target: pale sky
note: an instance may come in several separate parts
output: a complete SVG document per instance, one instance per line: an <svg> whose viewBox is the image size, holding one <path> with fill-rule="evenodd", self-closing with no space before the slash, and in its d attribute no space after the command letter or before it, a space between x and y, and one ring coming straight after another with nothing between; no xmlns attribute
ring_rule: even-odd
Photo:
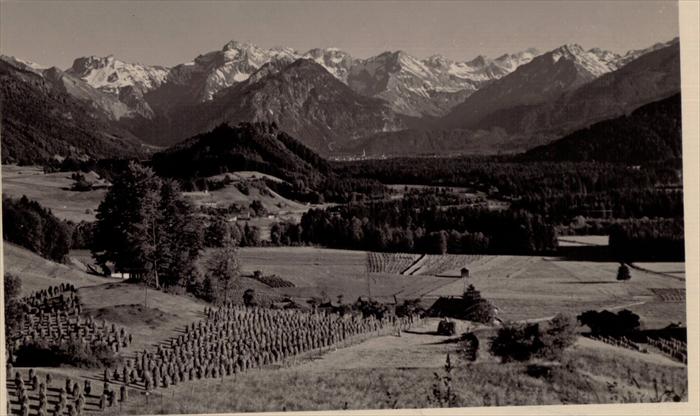
<svg viewBox="0 0 700 416"><path fill-rule="evenodd" d="M219 49L228 41L234 39L253 43L261 47L288 46L303 52L315 47L338 47L356 57L364 58L389 50L403 50L420 58L438 53L456 60L469 60L480 54L493 57L531 47L546 51L567 43L577 43L586 48L598 47L620 53L632 49L642 48L678 36L677 1L593 1L394 1L266 1L246 2L224 1L215 2L193 1L79 1L73 2L43 1L0 2L0 53L34 61L45 66L69 67L75 58L90 55L105 56L111 54L124 61L170 66L189 61L200 54Z"/></svg>

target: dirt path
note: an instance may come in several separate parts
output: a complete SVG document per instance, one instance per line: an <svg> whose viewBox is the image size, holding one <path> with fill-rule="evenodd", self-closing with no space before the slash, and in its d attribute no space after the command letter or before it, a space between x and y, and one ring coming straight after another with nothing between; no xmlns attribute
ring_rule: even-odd
<svg viewBox="0 0 700 416"><path fill-rule="evenodd" d="M408 332L402 332L400 337L393 335L383 336L369 339L358 344L334 350L313 358L299 365L300 370L321 372L331 370L365 368L437 368L444 365L446 354L455 350L457 345L442 342L452 337L435 335L434 331L437 326L437 320L428 319L418 326L413 328Z"/></svg>

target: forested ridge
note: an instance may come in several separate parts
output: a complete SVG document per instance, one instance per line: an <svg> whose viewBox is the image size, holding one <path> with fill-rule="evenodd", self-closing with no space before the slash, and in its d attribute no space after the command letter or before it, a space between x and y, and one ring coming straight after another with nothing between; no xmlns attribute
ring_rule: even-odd
<svg viewBox="0 0 700 416"><path fill-rule="evenodd" d="M2 162L32 164L45 163L55 158L72 156L77 158L133 157L143 154L141 145L133 135L111 124L91 105L53 88L39 75L18 68L0 58L0 94L2 125Z"/></svg>
<svg viewBox="0 0 700 416"><path fill-rule="evenodd" d="M641 163L651 161L680 159L682 151L681 124L681 97L679 93L665 99L641 107L627 115L597 123L568 135L552 143L529 150L522 158L528 160L579 161L598 161L628 163Z"/></svg>

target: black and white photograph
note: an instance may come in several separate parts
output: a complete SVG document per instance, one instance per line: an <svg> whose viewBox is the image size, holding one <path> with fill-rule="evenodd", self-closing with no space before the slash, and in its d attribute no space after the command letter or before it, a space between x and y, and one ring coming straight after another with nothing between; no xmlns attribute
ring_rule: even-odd
<svg viewBox="0 0 700 416"><path fill-rule="evenodd" d="M2 212L2 415L57 416L287 412L426 414L444 407L460 413L487 411L586 414L596 408L649 414L697 414L698 246L688 246L697 239L697 178L688 176L689 164L698 167L697 126L697 0L511 1L4 1L0 2L0 129ZM694 27L682 26L683 17L695 13Z"/></svg>

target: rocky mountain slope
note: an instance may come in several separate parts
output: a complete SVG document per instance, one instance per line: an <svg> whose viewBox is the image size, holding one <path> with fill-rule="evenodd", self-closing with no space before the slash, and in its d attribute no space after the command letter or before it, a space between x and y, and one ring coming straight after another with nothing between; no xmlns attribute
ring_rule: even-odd
<svg viewBox="0 0 700 416"><path fill-rule="evenodd" d="M619 57L611 60L609 66L603 66L601 61L582 60L560 49L544 54L507 76L476 92L448 116L428 128L413 130L381 133L350 144L338 153L345 156L364 154L371 157L419 154L487 154L520 152L549 142L596 122L624 115L643 105L668 97L680 91L680 54L678 42L672 42L665 47L657 48L614 70L597 77L594 73L619 65ZM548 82L544 73L554 78L558 82Z"/></svg>
<svg viewBox="0 0 700 416"><path fill-rule="evenodd" d="M303 140L304 144L324 155L332 153L335 146L381 131L391 131L407 127L406 121L394 113L384 101L357 94L312 60L300 59L288 64L281 61L265 65L246 80L222 91L212 100L195 106L183 107L171 118L164 120L158 132L153 132L163 144L171 144L200 132L209 130L224 122L234 125L242 121L275 123L281 129Z"/></svg>
<svg viewBox="0 0 700 416"><path fill-rule="evenodd" d="M442 121L442 126L450 128L471 128L488 115L499 110L539 104L550 100L565 92L570 91L604 74L617 69L615 63L616 57L602 52L586 51L580 45L572 44L563 46L536 57L530 62L519 67L513 72L474 93L462 103L454 108Z"/></svg>

